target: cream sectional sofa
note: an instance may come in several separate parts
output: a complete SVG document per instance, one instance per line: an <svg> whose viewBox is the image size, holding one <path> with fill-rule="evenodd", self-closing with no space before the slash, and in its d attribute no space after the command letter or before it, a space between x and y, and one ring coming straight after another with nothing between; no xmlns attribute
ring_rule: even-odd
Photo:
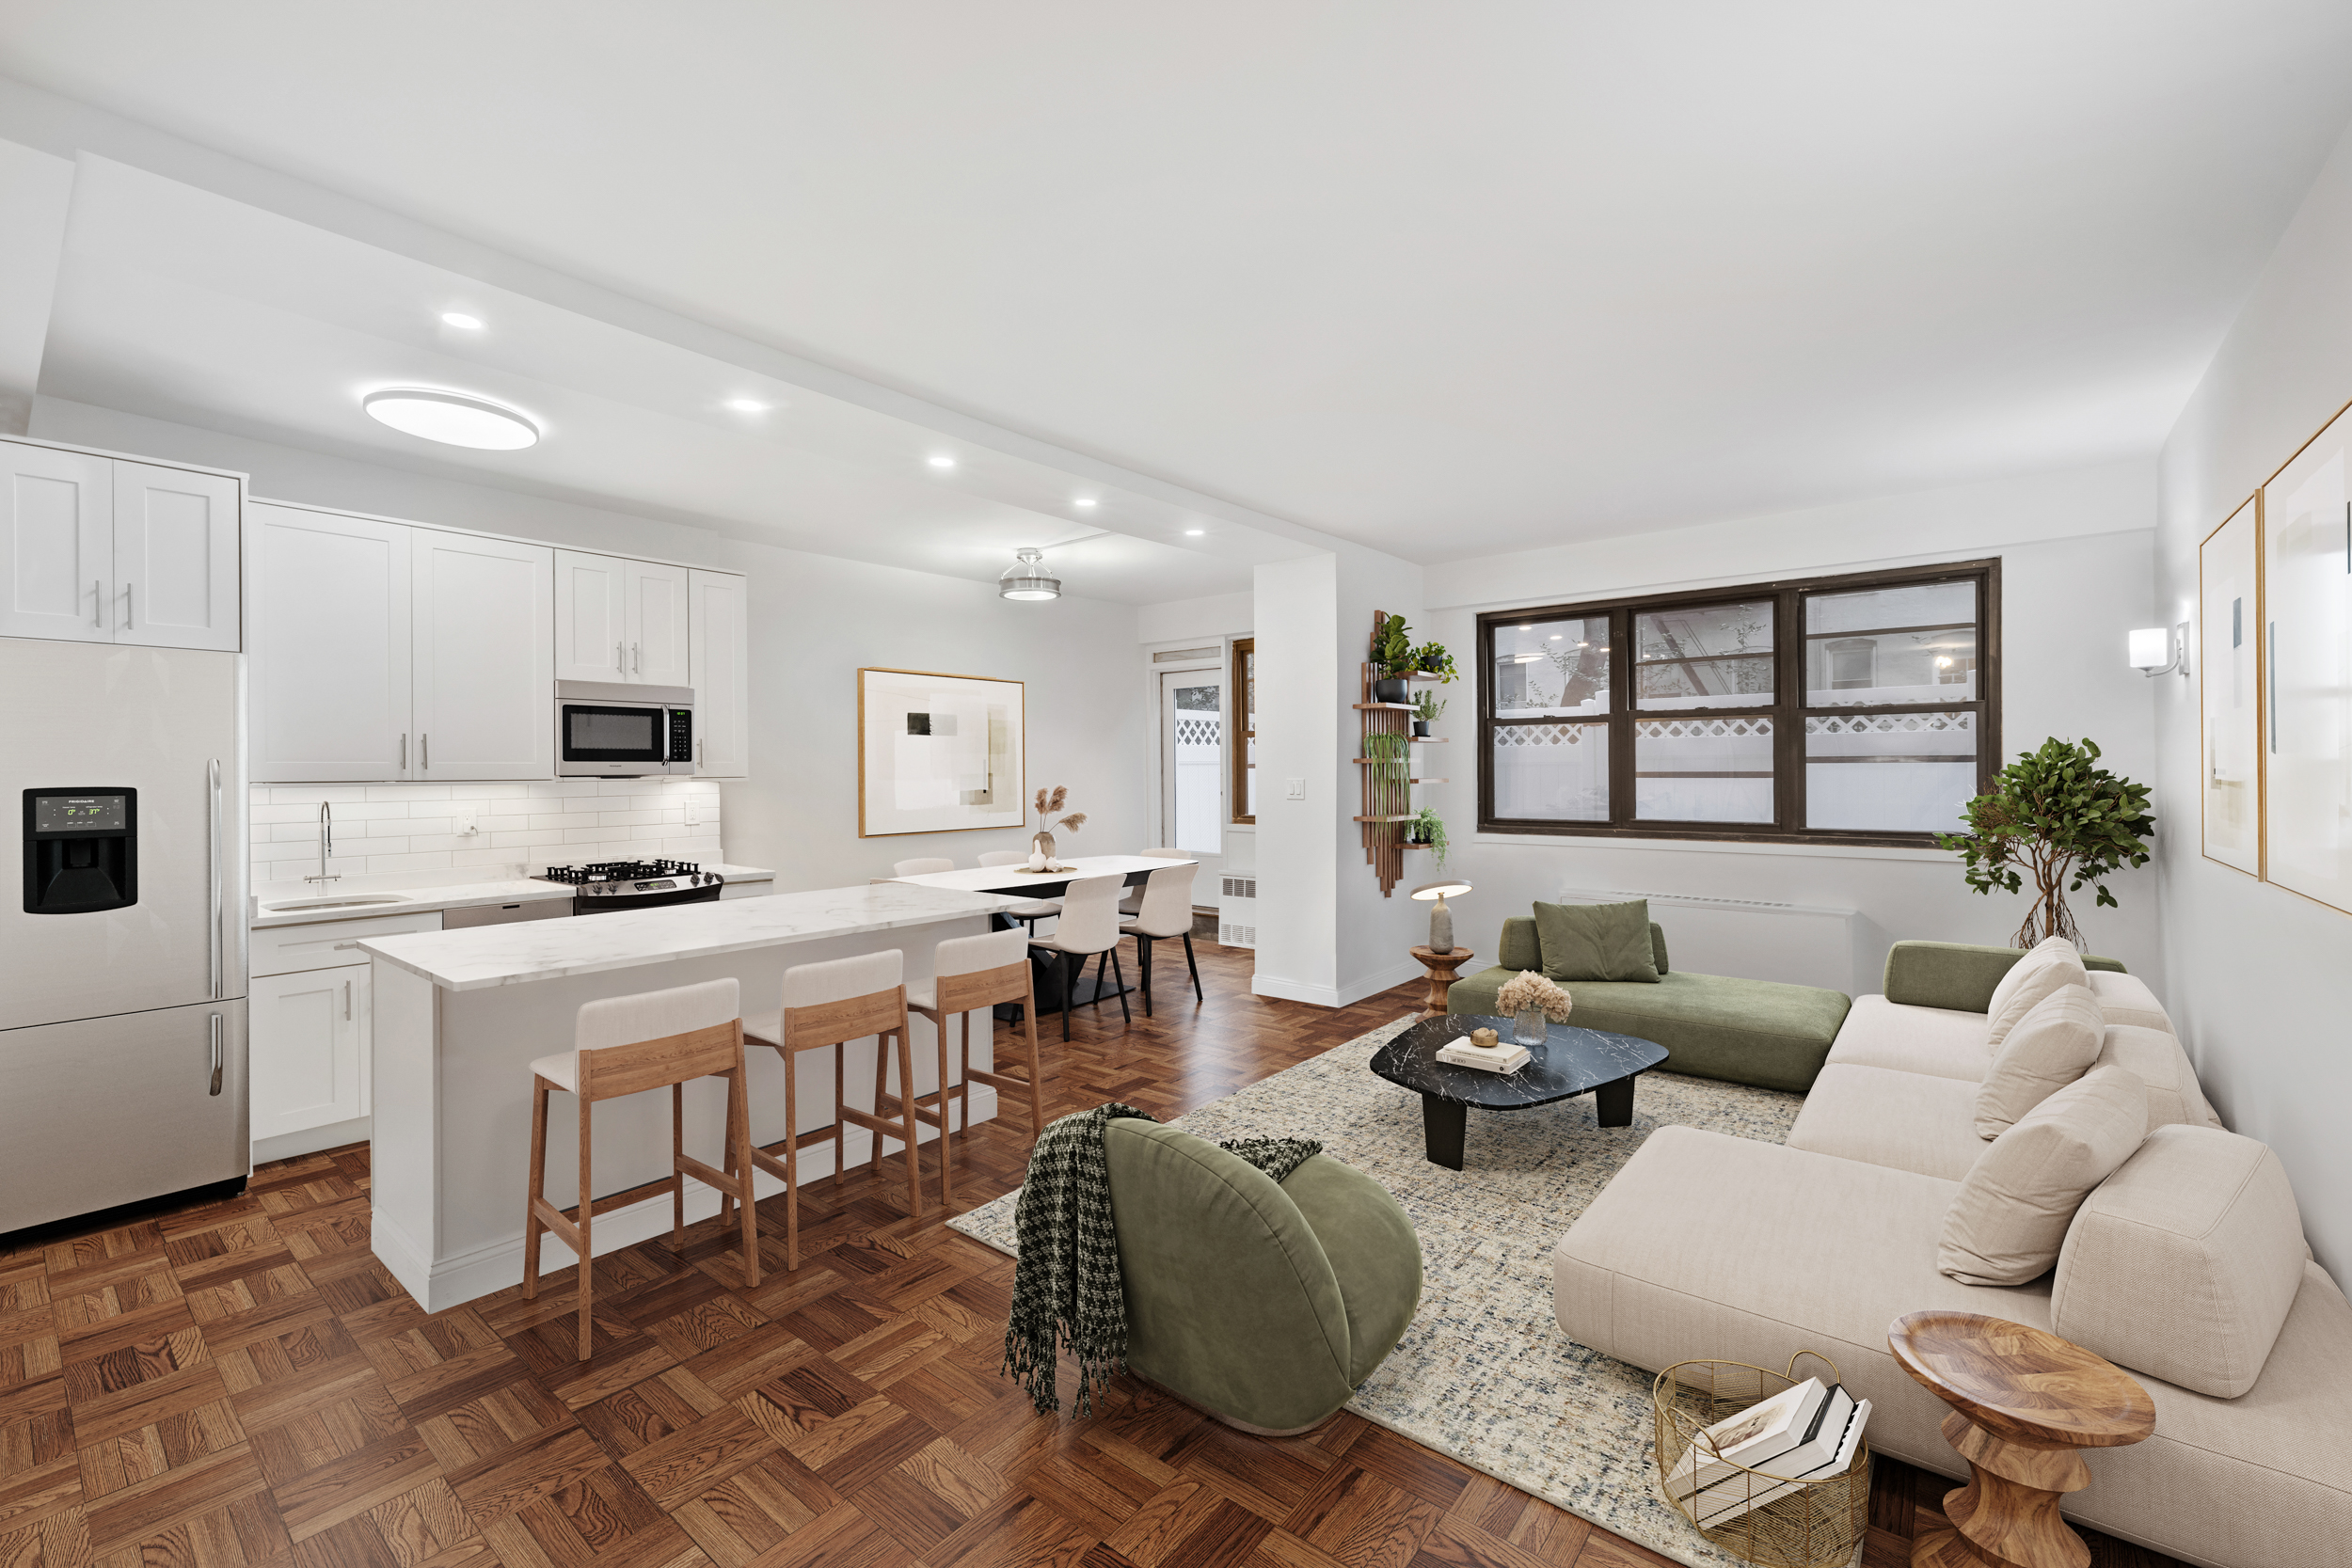
<svg viewBox="0 0 2352 1568"><path fill-rule="evenodd" d="M1893 1318L1928 1307L1977 1311L2060 1332L2134 1371L2156 1403L2156 1433L2139 1446L2087 1453L2094 1484L2066 1498L2064 1512L2078 1522L2209 1568L2287 1568L2352 1563L2352 1304L2309 1256L2283 1173L2266 1147L2220 1128L2157 1000L2136 976L2094 972L2089 978L2108 1022L2100 1061L2128 1067L2149 1088L2148 1140L2083 1203L2054 1273L2014 1288L1961 1284L1936 1269L1945 1214L1974 1160L1991 1146L1973 1130L1977 1086L1992 1067L1983 1006L2003 966L1992 950L1899 942L1887 964L1886 995L1858 998L1785 1146L1670 1126L1654 1133L1557 1244L1553 1259L1556 1317L1572 1339L1652 1371L1684 1358L1722 1357L1777 1367L1799 1348L1828 1354L1854 1391L1876 1404L1868 1439L1877 1449L1948 1476L1966 1469L1937 1430L1947 1407L1901 1371L1886 1350ZM1973 965L1984 983L1954 985L1955 969Z"/></svg>

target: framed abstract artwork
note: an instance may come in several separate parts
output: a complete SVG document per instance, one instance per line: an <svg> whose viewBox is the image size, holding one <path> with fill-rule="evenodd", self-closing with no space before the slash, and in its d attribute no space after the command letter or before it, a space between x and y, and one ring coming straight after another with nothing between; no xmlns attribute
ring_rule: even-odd
<svg viewBox="0 0 2352 1568"><path fill-rule="evenodd" d="M2336 909L2352 912L2352 483L2346 483L2352 420L2341 414L2263 487L2261 515L2264 709L2261 717L2265 875L2270 881Z"/></svg>
<svg viewBox="0 0 2352 1568"><path fill-rule="evenodd" d="M870 668L858 671L860 837L1025 826L1025 688L1023 682L923 672Z"/></svg>
<svg viewBox="0 0 2352 1568"><path fill-rule="evenodd" d="M2200 544L2200 599L2201 759L2203 855L2256 878L2262 875L2261 720L2263 694L2259 657L2262 621L2259 589L2259 499L2250 498Z"/></svg>

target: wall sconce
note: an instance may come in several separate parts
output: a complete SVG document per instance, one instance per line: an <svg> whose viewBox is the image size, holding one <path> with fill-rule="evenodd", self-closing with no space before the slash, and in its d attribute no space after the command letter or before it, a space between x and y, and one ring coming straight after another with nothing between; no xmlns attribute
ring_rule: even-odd
<svg viewBox="0 0 2352 1568"><path fill-rule="evenodd" d="M2172 627L2155 627L2134 629L2129 634L2129 662L2149 678L2175 672L2185 679L2189 674L2188 643L2189 625L2185 621Z"/></svg>

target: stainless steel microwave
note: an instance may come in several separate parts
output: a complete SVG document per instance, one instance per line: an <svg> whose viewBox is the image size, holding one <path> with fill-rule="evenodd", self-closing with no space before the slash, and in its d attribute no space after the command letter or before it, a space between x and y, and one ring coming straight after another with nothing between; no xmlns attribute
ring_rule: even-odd
<svg viewBox="0 0 2352 1568"><path fill-rule="evenodd" d="M559 681L555 683L556 769L558 776L627 777L692 774L695 770L694 694L692 689L618 683Z"/></svg>

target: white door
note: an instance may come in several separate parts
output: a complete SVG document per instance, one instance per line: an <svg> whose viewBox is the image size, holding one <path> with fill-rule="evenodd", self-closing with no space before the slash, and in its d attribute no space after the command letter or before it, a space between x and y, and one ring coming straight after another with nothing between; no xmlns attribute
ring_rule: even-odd
<svg viewBox="0 0 2352 1568"><path fill-rule="evenodd" d="M360 1050L361 1028L367 1013L369 965L359 965L255 978L249 997L251 1114L250 1139L255 1143L365 1115L365 1066Z"/></svg>
<svg viewBox="0 0 2352 1568"><path fill-rule="evenodd" d="M11 442L0 442L0 635L81 641L113 641L111 459Z"/></svg>
<svg viewBox="0 0 2352 1568"><path fill-rule="evenodd" d="M554 679L612 682L628 679L627 567L635 564L613 557L560 549L554 554L556 649Z"/></svg>
<svg viewBox="0 0 2352 1568"><path fill-rule="evenodd" d="M691 571L690 683L696 691L697 770L702 776L739 777L748 775L748 736L746 608L747 578L736 574Z"/></svg>
<svg viewBox="0 0 2352 1568"><path fill-rule="evenodd" d="M116 642L232 652L242 648L240 615L240 485L233 477L116 460L112 479L112 545Z"/></svg>
<svg viewBox="0 0 2352 1568"><path fill-rule="evenodd" d="M553 552L544 546L419 528L412 530L412 714L416 733L415 779L429 781L537 779L553 777Z"/></svg>
<svg viewBox="0 0 2352 1568"><path fill-rule="evenodd" d="M625 586L625 621L629 655L628 679L680 688L691 684L690 611L690 571L684 567L631 561L623 562Z"/></svg>
<svg viewBox="0 0 2352 1568"><path fill-rule="evenodd" d="M1222 673L1214 667L1191 671L1164 671L1161 674L1160 748L1162 764L1162 844L1179 848L1199 859L1202 866L1195 880L1195 900L1204 902L1213 892L1222 840L1226 757L1222 708Z"/></svg>
<svg viewBox="0 0 2352 1568"><path fill-rule="evenodd" d="M251 776L256 783L393 781L415 776L411 722L411 531L402 524L256 501L248 507L249 622L248 692Z"/></svg>

